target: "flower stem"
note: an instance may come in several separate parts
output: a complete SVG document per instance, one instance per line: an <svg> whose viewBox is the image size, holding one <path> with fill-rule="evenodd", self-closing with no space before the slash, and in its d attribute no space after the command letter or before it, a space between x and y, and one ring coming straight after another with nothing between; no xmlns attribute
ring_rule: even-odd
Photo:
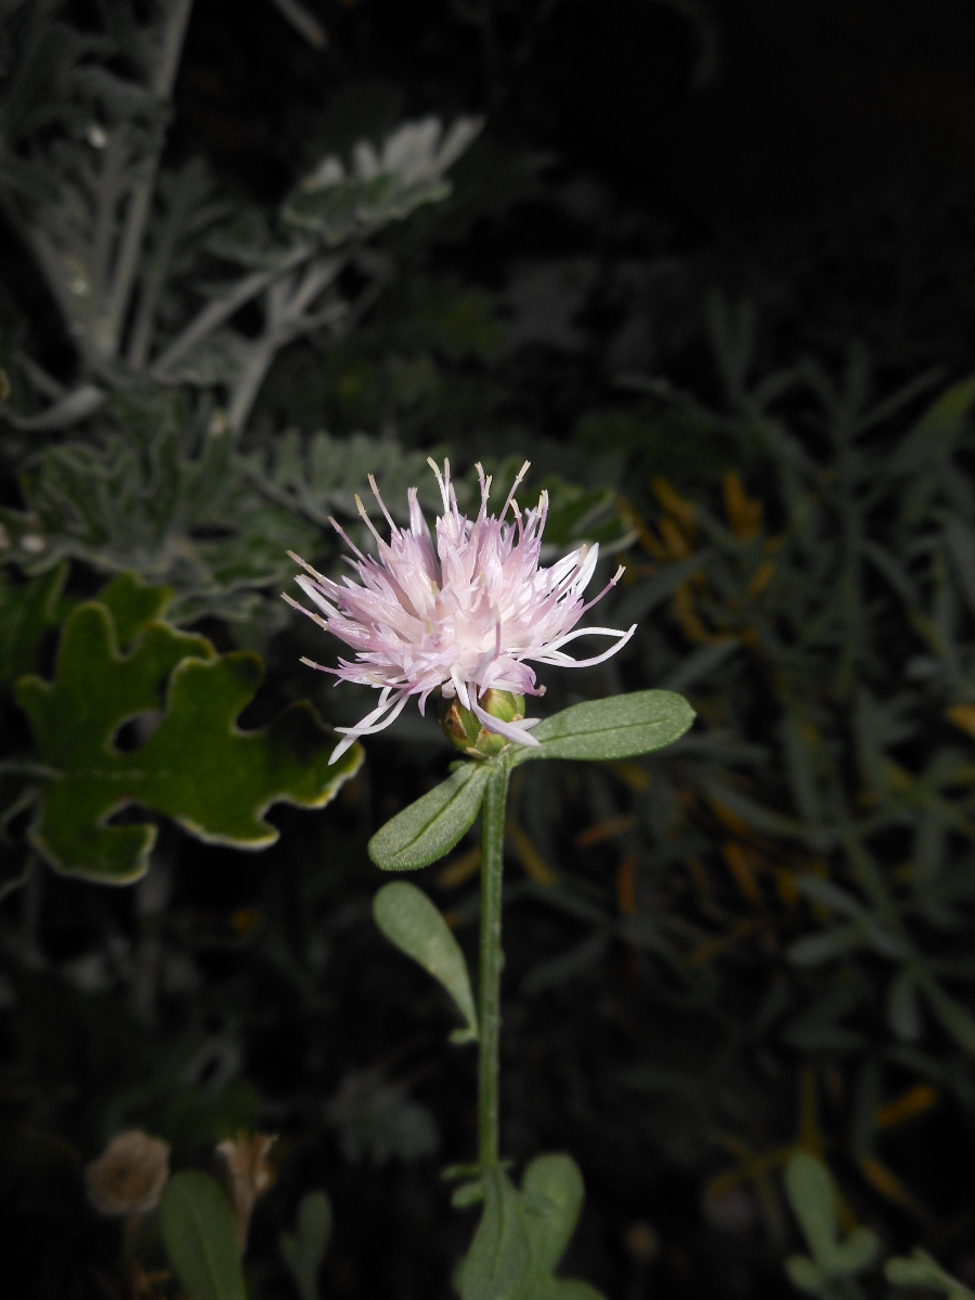
<svg viewBox="0 0 975 1300"><path fill-rule="evenodd" d="M503 961L501 930L504 830L506 800L509 772L503 764L490 777L481 811L482 829L479 1009L478 1116L479 1158L482 1169L496 1168L499 1162L498 1117L498 1086L500 1018L500 980Z"/></svg>
<svg viewBox="0 0 975 1300"><path fill-rule="evenodd" d="M165 136L164 127L157 126L154 141L133 185L120 238L113 280L97 326L96 345L103 356L113 359L117 356L122 332L130 306L152 204ZM159 50L149 89L162 106L168 105L172 95L193 0L172 0L164 12Z"/></svg>

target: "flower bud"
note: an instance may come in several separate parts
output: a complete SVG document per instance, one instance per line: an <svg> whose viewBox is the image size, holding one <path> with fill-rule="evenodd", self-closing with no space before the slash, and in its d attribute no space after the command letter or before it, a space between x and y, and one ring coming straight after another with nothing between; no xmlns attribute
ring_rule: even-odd
<svg viewBox="0 0 975 1300"><path fill-rule="evenodd" d="M468 757L485 759L497 755L509 742L505 737L487 730L479 719L456 699L451 700L442 715L441 724L445 733L453 745ZM525 715L525 698L503 690L488 689L478 701L485 712L501 721L509 723L522 720Z"/></svg>

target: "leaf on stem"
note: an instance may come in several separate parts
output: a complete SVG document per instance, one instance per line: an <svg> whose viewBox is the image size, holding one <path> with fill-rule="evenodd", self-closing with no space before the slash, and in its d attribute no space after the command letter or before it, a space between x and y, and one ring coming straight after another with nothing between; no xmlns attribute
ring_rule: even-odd
<svg viewBox="0 0 975 1300"><path fill-rule="evenodd" d="M565 1153L539 1155L526 1169L518 1192L503 1171L496 1168L483 1173L484 1211L470 1250L460 1268L458 1278L461 1300L605 1300L598 1291L583 1281L557 1279L552 1275L578 1222L584 1194L582 1176L574 1160Z"/></svg>
<svg viewBox="0 0 975 1300"><path fill-rule="evenodd" d="M440 912L420 889L406 881L395 881L388 884L378 891L373 902L373 915L378 927L391 942L425 969L449 993L467 1024L466 1040L476 1039L478 1032L477 1016L466 961L457 941Z"/></svg>
<svg viewBox="0 0 975 1300"><path fill-rule="evenodd" d="M460 1266L458 1277L460 1300L512 1300L520 1294L530 1266L530 1249L523 1208L518 1192L501 1169L490 1169L483 1174L484 1210L469 1252Z"/></svg>
<svg viewBox="0 0 975 1300"><path fill-rule="evenodd" d="M371 860L383 870L402 871L419 869L436 861L456 845L477 817L491 771L490 764L467 763L444 781L391 819L369 841L368 850Z"/></svg>
<svg viewBox="0 0 975 1300"><path fill-rule="evenodd" d="M539 743L537 748L520 748L507 751L508 762L513 766L532 759L547 758L590 760L616 760L649 753L673 743L689 729L696 714L683 697L668 691L651 690L625 694L575 705L540 723L531 733Z"/></svg>

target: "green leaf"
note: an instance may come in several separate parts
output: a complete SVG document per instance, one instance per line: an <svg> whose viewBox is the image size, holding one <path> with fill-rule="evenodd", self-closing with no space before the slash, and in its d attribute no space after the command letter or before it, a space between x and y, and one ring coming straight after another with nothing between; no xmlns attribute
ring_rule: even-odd
<svg viewBox="0 0 975 1300"><path fill-rule="evenodd" d="M739 817L750 827L769 835L805 839L812 833L810 828L795 819L784 816L743 794L726 782L717 780L707 780L704 785L708 796Z"/></svg>
<svg viewBox="0 0 975 1300"><path fill-rule="evenodd" d="M117 639L120 646L128 646L153 620L161 619L168 609L171 601L172 593L169 588L145 585L135 573L126 572L116 576L98 593L97 602L106 607L114 621Z"/></svg>
<svg viewBox="0 0 975 1300"><path fill-rule="evenodd" d="M362 763L358 746L332 766L327 761L333 739L307 703L293 704L264 728L243 733L234 721L256 693L264 673L259 657L246 651L219 656L205 638L184 633L156 620L140 631L128 655L119 651L115 622L106 605L90 601L74 610L63 627L54 681L24 676L17 684L17 700L28 716L36 743L36 760L51 773L40 785L38 808L29 835L36 849L60 872L107 883L129 883L144 874L156 831L151 824L108 825L109 818L132 803L163 813L202 840L255 850L273 843L279 834L263 817L270 805L281 800L305 807L323 807ZM141 715L154 726L162 704L162 719L140 747L122 752L114 741L120 726ZM128 631L133 625L132 601L144 600L129 587ZM114 604L122 606L124 587L109 592Z"/></svg>
<svg viewBox="0 0 975 1300"><path fill-rule="evenodd" d="M461 1300L514 1300L519 1296L530 1266L530 1246L521 1199L505 1173L498 1168L484 1172L484 1209L469 1252L457 1272Z"/></svg>
<svg viewBox="0 0 975 1300"><path fill-rule="evenodd" d="M555 1279L552 1275L578 1222L584 1191L581 1173L570 1156L559 1153L539 1156L525 1169L520 1192L516 1192L504 1173L495 1169L481 1177L485 1206L470 1252L460 1268L460 1300L604 1300L596 1290L584 1282Z"/></svg>
<svg viewBox="0 0 975 1300"><path fill-rule="evenodd" d="M21 537L16 559L34 570L49 568L61 558L76 558L104 573L138 572L147 582L168 586L174 592L170 620L185 624L205 614L235 620L246 618L260 599L260 591L284 581L293 570L286 551L315 547L320 534L307 521L260 495L248 478L230 435L205 422L205 407L193 413L183 395L165 393L113 399L113 413L120 428L98 441L66 441L47 447L21 487L30 510L30 534L38 552L21 557L28 537Z"/></svg>
<svg viewBox="0 0 975 1300"><path fill-rule="evenodd" d="M545 720L532 730L532 736L540 742L539 748L518 747L507 751L508 761L512 766L537 758L612 760L642 755L664 747L679 739L691 726L695 713L684 698L671 692L651 690L620 695L575 705Z"/></svg>
<svg viewBox="0 0 975 1300"><path fill-rule="evenodd" d="M446 780L391 819L369 841L368 852L372 861L383 870L401 871L419 869L439 859L454 847L473 823L479 811L490 774L489 764L471 762L457 769Z"/></svg>
<svg viewBox="0 0 975 1300"><path fill-rule="evenodd" d="M478 1032L477 1016L466 961L457 941L440 912L420 889L406 881L394 881L378 890L373 902L373 913L377 926L388 939L432 975L449 994L465 1019L470 1037L476 1039Z"/></svg>
<svg viewBox="0 0 975 1300"><path fill-rule="evenodd" d="M975 375L971 375L945 390L926 411L902 441L891 461L889 468L895 472L910 473L929 469L932 462L941 461L951 454L964 428L968 416L975 405Z"/></svg>
<svg viewBox="0 0 975 1300"><path fill-rule="evenodd" d="M228 1198L214 1180L199 1171L179 1172L169 1180L161 1200L160 1219L163 1238L168 1255L181 1284L195 1300L246 1300L244 1279L239 1257L236 1222Z"/></svg>
<svg viewBox="0 0 975 1300"><path fill-rule="evenodd" d="M794 1255L785 1263L790 1277L801 1289L816 1291L833 1279L853 1276L871 1265L879 1251L879 1241L872 1231L858 1226L842 1244L838 1239L837 1199L833 1181L825 1164L808 1152L800 1151L793 1155L786 1166L785 1183L789 1202L798 1220L812 1257L810 1261Z"/></svg>
<svg viewBox="0 0 975 1300"><path fill-rule="evenodd" d="M527 1166L522 1181L522 1196L532 1255L532 1275L540 1283L551 1276L565 1249L577 1224L583 1203L584 1189L582 1176L574 1160L566 1153L540 1155Z"/></svg>
<svg viewBox="0 0 975 1300"><path fill-rule="evenodd" d="M828 1273L807 1257L799 1255L793 1255L786 1258L784 1265L788 1278L796 1288L812 1294L817 1294L828 1289L832 1285L832 1280Z"/></svg>
<svg viewBox="0 0 975 1300"><path fill-rule="evenodd" d="M863 947L865 943L864 927L859 923L835 927L802 937L789 946L786 956L791 964L801 967L813 967L855 951Z"/></svg>
<svg viewBox="0 0 975 1300"><path fill-rule="evenodd" d="M835 1253L837 1242L838 1223L836 1195L832 1179L824 1163L807 1152L800 1151L793 1155L786 1166L785 1185L789 1200L813 1257L820 1264L830 1261Z"/></svg>
<svg viewBox="0 0 975 1300"><path fill-rule="evenodd" d="M885 1276L892 1285L904 1287L922 1287L941 1292L951 1300L969 1300L975 1293L958 1280L949 1274L924 1249L916 1248L910 1258L898 1257L889 1259L885 1266Z"/></svg>
<svg viewBox="0 0 975 1300"><path fill-rule="evenodd" d="M879 1251L879 1242L875 1233L868 1228L860 1226L853 1229L845 1242L837 1248L835 1259L835 1267L846 1275L852 1275L860 1272L872 1265Z"/></svg>
<svg viewBox="0 0 975 1300"><path fill-rule="evenodd" d="M295 1233L283 1232L279 1235L279 1248L296 1284L301 1300L318 1300L317 1277L330 1239L332 1224L332 1208L328 1197L322 1190L306 1193L299 1206Z"/></svg>
<svg viewBox="0 0 975 1300"><path fill-rule="evenodd" d="M440 124L430 117L422 121L402 123L389 135L378 153L369 142L359 141L354 152L355 166L349 173L335 155L323 159L317 170L294 191L281 210L285 222L318 235L330 247L352 238L364 236L393 220L402 220L421 204L440 201L451 192L451 184L441 175L468 145L481 127L478 119L458 119L440 142ZM364 150L370 153L374 164L363 169L360 158Z"/></svg>
<svg viewBox="0 0 975 1300"><path fill-rule="evenodd" d="M274 440L273 451L254 450L237 462L257 491L291 513L304 517L320 528L329 528L331 516L346 515L358 521L357 494L362 494L370 473L375 479L393 519L404 525L409 520L408 489L417 484L420 506L440 507L439 491L426 463L427 453L404 451L394 442L358 432L339 438L320 430L306 439L293 429Z"/></svg>

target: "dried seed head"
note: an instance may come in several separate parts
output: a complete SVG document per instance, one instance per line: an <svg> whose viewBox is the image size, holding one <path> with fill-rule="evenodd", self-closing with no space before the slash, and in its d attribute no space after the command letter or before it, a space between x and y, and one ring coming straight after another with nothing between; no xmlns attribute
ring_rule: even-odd
<svg viewBox="0 0 975 1300"><path fill-rule="evenodd" d="M220 1143L216 1149L226 1163L229 1174L240 1248L242 1252L246 1243L250 1220L256 1201L274 1184L275 1172L269 1158L270 1151L277 1139L276 1135L246 1132L242 1130L233 1138Z"/></svg>
<svg viewBox="0 0 975 1300"><path fill-rule="evenodd" d="M100 1157L88 1165L86 1171L87 1194L89 1201L98 1212L107 1215L142 1215L155 1208L169 1176L169 1144L152 1137L140 1129L123 1131L109 1143Z"/></svg>

